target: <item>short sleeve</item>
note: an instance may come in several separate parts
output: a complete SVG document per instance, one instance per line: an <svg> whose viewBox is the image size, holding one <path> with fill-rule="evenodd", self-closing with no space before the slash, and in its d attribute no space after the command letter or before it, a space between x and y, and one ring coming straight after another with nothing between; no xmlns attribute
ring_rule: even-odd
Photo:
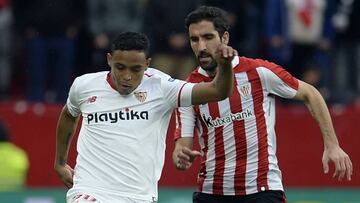
<svg viewBox="0 0 360 203"><path fill-rule="evenodd" d="M265 83L265 87L268 92L272 94L274 94L283 98L293 98L296 94L298 90L298 86L299 84L298 80L289 73L286 70L279 66L270 69L262 67L260 72L260 76L264 82Z"/></svg>
<svg viewBox="0 0 360 203"><path fill-rule="evenodd" d="M195 123L196 119L196 115L193 107L180 107L175 110L176 116L175 114L176 122L176 127L174 135L174 139L176 140L182 137L193 137L194 135Z"/></svg>
<svg viewBox="0 0 360 203"><path fill-rule="evenodd" d="M69 92L66 104L69 111L72 116L77 117L79 116L81 112L80 110L78 96L79 98L79 91L78 93L79 83L79 78L76 78L73 83L69 91Z"/></svg>
<svg viewBox="0 0 360 203"><path fill-rule="evenodd" d="M194 83L190 83L181 80L170 78L167 79L163 79L162 82L162 88L164 95L165 98L171 106L177 107L184 106L191 106L192 104L191 100L192 90L195 84Z"/></svg>

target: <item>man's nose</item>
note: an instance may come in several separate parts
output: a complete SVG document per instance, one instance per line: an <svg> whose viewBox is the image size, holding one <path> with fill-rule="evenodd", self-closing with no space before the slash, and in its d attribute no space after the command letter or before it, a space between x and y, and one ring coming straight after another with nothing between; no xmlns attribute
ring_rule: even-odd
<svg viewBox="0 0 360 203"><path fill-rule="evenodd" d="M203 51L206 50L206 44L204 40L200 40L199 43L199 51Z"/></svg>
<svg viewBox="0 0 360 203"><path fill-rule="evenodd" d="M128 81L132 79L132 77L131 73L127 72L125 73L124 74L124 78L123 76L124 80Z"/></svg>

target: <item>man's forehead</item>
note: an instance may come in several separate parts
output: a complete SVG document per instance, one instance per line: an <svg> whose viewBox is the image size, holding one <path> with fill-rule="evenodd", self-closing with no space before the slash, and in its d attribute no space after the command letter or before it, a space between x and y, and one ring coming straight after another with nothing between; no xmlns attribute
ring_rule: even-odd
<svg viewBox="0 0 360 203"><path fill-rule="evenodd" d="M214 26L212 22L204 20L197 23L190 24L189 29L189 36L198 35L215 34L217 34L217 31L216 31Z"/></svg>
<svg viewBox="0 0 360 203"><path fill-rule="evenodd" d="M124 59L131 60L139 60L146 59L146 55L143 51L137 50L116 50L115 52L114 50L112 54L111 54L114 60L120 60Z"/></svg>

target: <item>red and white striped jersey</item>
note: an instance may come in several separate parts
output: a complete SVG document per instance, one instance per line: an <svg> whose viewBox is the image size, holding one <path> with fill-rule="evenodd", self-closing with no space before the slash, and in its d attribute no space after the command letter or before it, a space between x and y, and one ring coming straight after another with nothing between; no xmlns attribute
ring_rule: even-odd
<svg viewBox="0 0 360 203"><path fill-rule="evenodd" d="M273 63L258 59L252 59L244 57L236 57L232 62L234 68L235 78L234 90L230 97L218 102L209 103L192 107L181 107L176 112L176 124L175 139L182 137L194 137L194 129L198 133L201 149L203 153L201 167L198 177L198 191L209 194L226 195L245 195L267 190L283 190L281 179L281 172L278 166L276 155L275 116L275 95L285 98L293 98L298 91L298 80L281 67ZM188 77L188 81L196 83L211 81L205 70L199 67Z"/></svg>

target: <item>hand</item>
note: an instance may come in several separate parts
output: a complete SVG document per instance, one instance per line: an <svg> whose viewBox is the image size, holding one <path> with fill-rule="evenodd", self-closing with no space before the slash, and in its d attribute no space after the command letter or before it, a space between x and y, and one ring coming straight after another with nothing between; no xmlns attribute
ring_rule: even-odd
<svg viewBox="0 0 360 203"><path fill-rule="evenodd" d="M225 44L220 44L215 53L215 59L218 63L220 66L227 65L231 65L231 62L235 56L239 55L238 54L237 50L233 49L232 47Z"/></svg>
<svg viewBox="0 0 360 203"><path fill-rule="evenodd" d="M188 149L190 148L184 147L179 151L179 152L177 155L177 161L175 164L177 169L182 170L186 170L190 168L194 160L199 156L201 156L201 154L199 151L193 150Z"/></svg>
<svg viewBox="0 0 360 203"><path fill-rule="evenodd" d="M56 165L55 167L55 171L56 171L58 175L66 186L66 187L70 189L73 185L73 180L74 170L67 164L63 165Z"/></svg>
<svg viewBox="0 0 360 203"><path fill-rule="evenodd" d="M334 179L336 176L340 182L344 177L346 174L347 180L351 180L352 171L353 171L352 163L348 155L338 146L335 146L330 148L325 148L322 160L324 172L326 175L329 171L329 164L328 166L329 161L333 162L335 165L335 171L333 175Z"/></svg>

